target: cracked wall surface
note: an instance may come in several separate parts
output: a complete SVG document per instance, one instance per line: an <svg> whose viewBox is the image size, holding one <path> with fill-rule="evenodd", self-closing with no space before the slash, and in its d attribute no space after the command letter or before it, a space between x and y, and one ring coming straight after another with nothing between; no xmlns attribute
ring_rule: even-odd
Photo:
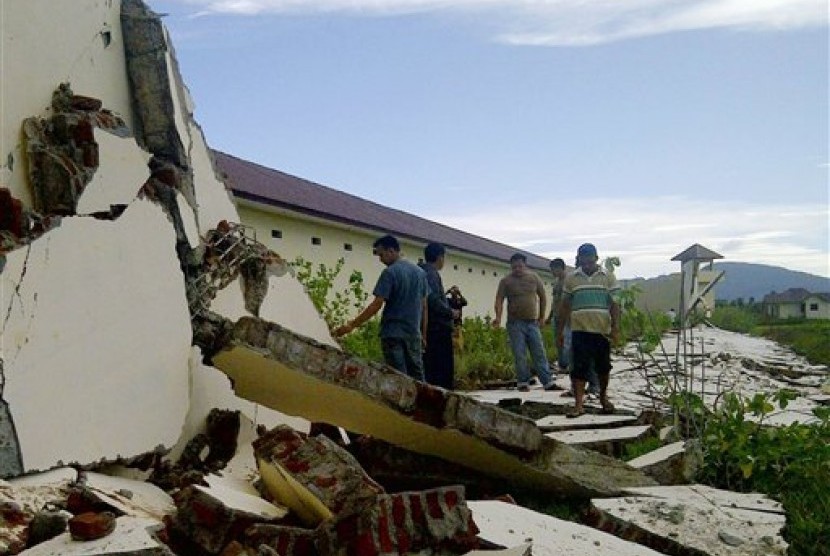
<svg viewBox="0 0 830 556"><path fill-rule="evenodd" d="M138 0L79 0L75 2L4 1L2 22L3 106L0 141L0 203L6 208L0 225L0 476L11 476L73 462L83 464L128 458L162 448L176 451L201 428L211 408L239 409L271 427L287 417L233 396L227 377L203 363L192 341L189 284L204 271L205 238L220 222L240 219L227 189L217 176L203 134L193 118L193 106L159 18ZM319 340L332 343L327 328L298 283L289 275L256 273L256 310ZM250 315L251 300L241 293L253 287L238 278L204 302L211 311L235 317ZM292 419L297 428L308 427L304 420Z"/></svg>

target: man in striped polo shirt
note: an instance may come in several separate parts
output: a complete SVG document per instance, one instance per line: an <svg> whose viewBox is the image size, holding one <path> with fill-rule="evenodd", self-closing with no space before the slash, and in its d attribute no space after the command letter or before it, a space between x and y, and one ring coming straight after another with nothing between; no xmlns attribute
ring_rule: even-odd
<svg viewBox="0 0 830 556"><path fill-rule="evenodd" d="M587 243L580 246L577 253L577 269L565 278L560 316L558 320L557 341L558 347L562 349L564 323L570 322L572 331L571 354L571 377L575 400L574 409L566 416L577 417L584 413L585 386L593 367L599 377L600 389L600 401L604 413L613 413L614 407L608 398L608 386L611 366L610 359L611 343L618 343L620 310L616 297L620 289L612 272L607 272L598 265L597 250L593 244Z"/></svg>

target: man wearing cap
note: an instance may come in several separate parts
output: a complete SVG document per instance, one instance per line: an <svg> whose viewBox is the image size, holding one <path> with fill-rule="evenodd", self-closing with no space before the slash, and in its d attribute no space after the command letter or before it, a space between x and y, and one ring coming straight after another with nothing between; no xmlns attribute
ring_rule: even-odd
<svg viewBox="0 0 830 556"><path fill-rule="evenodd" d="M574 418L584 414L585 386L593 367L599 377L600 389L600 401L604 413L613 413L614 407L608 398L608 386L611 366L610 359L611 343L617 344L619 337L619 307L616 297L620 289L613 274L598 266L597 250L593 244L585 243L578 248L576 270L565 278L563 289L563 298L557 333L557 344L560 350L563 346L564 322L570 322L572 331L571 346L571 376L575 400L574 409L566 415Z"/></svg>
<svg viewBox="0 0 830 556"><path fill-rule="evenodd" d="M492 325L498 329L501 322L504 302L506 298L508 310L506 327L517 372L517 390L522 391L529 391L530 374L527 363L527 351L530 352L536 374L546 390L552 390L557 387L550 373L540 328L544 324L545 316L546 296L543 283L538 276L527 268L525 256L519 252L510 257L511 273L499 282L495 303L495 318Z"/></svg>

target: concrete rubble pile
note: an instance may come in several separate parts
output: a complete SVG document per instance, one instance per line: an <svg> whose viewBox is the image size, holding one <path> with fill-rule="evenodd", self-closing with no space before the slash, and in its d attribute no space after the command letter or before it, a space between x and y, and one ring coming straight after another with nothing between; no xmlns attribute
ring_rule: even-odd
<svg viewBox="0 0 830 556"><path fill-rule="evenodd" d="M279 255L269 250L239 221L235 206L214 166L161 19L139 0L55 2L51 0L11 0L2 6L3 105L0 168L0 309L0 555L135 555L476 554L656 554L651 549L589 527L545 516L512 503L509 493L521 488L542 496L594 501L609 531L613 505L632 496L668 497L658 484L689 482L687 465L649 461L624 464L612 440L580 443L558 433L574 433L548 416L537 421L502 408L485 393L462 395L417 383L387 367L349 357L338 349L319 313ZM622 398L619 421L657 435L640 411L653 401L639 387ZM803 380L782 362L766 366L791 382ZM722 538L748 547L754 540L725 531ZM668 459L687 452L667 444ZM758 369L757 358L741 366L748 373Z"/></svg>

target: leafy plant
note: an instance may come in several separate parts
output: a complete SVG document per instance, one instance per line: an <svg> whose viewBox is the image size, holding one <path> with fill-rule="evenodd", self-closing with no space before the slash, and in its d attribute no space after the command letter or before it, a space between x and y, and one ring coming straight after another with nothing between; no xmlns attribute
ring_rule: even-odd
<svg viewBox="0 0 830 556"><path fill-rule="evenodd" d="M747 400L734 393L727 394L717 408L708 417L701 437L705 463L700 472L699 481L716 487L740 491L760 491L781 501L788 516L785 534L793 554L827 554L826 537L830 520L830 408L822 407L813 410L816 423L806 424L797 422L787 426L766 426L763 421L777 408L783 409L798 395L788 389L770 394L757 394Z"/></svg>
<svg viewBox="0 0 830 556"><path fill-rule="evenodd" d="M342 325L353 315L360 311L368 302L369 292L365 289L362 272L355 270L349 275L347 287L341 291L334 291L334 284L341 271L345 262L343 258L339 259L333 268L322 263L316 265L298 256L291 264L295 268L296 277L304 287L316 309L320 312L327 324L332 329ZM346 352L356 356L376 361L383 361L379 338L379 319L375 317L347 336L341 339L341 345Z"/></svg>

